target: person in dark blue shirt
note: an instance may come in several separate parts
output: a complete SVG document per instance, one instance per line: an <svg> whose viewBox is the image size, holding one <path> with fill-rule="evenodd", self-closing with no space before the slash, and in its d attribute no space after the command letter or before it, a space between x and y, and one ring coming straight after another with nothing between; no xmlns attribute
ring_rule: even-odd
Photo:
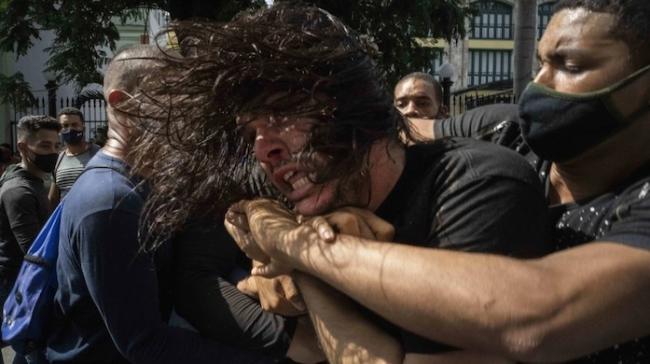
<svg viewBox="0 0 650 364"><path fill-rule="evenodd" d="M147 185L129 171L129 140L134 137L132 120L114 107L130 100L130 96L155 65L156 51L148 46L126 49L116 56L107 70L105 81L105 91L108 101L109 139L104 149L97 153L64 200L57 271L59 286L56 293L54 318L46 352L48 360L53 363L237 363L260 363L268 360L256 354L234 349L206 339L191 331L167 326L162 308L166 305L160 292L167 292L159 273L165 270L171 258L171 244L162 244L154 253L142 251L139 241L139 223L141 211L147 196Z"/></svg>

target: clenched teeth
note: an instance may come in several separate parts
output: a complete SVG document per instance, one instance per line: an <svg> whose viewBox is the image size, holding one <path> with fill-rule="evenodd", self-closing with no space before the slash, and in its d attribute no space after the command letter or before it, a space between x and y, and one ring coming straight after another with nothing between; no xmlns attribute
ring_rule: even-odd
<svg viewBox="0 0 650 364"><path fill-rule="evenodd" d="M306 176L305 176L301 178L292 183L292 186L293 190L296 190L305 186L311 183L308 177Z"/></svg>

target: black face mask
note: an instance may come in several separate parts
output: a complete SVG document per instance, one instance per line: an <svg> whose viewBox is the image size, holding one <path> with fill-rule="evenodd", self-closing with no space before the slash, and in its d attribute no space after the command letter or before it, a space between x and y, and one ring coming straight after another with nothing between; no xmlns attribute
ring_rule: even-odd
<svg viewBox="0 0 650 364"><path fill-rule="evenodd" d="M612 94L636 81L650 69L650 65L644 67L622 80L606 88L593 92L577 94L561 93L539 84L531 82L522 94L519 104L519 110L522 135L534 153L543 159L551 161L560 162L571 160L592 147L604 141L629 124L638 116L650 109L650 105L643 103L625 118L612 102Z"/></svg>
<svg viewBox="0 0 650 364"><path fill-rule="evenodd" d="M35 157L32 159L32 163L38 168L44 172L49 173L53 172L55 168L58 158L58 153L46 154L40 154L34 153Z"/></svg>
<svg viewBox="0 0 650 364"><path fill-rule="evenodd" d="M84 135L84 130L79 130L69 129L65 132L62 132L61 134L63 142L68 145L75 145L79 144L82 140Z"/></svg>

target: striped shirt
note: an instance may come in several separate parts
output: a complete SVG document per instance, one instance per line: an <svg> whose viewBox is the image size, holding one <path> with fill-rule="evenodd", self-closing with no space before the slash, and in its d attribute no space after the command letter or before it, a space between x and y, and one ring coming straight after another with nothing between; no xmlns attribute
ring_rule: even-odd
<svg viewBox="0 0 650 364"><path fill-rule="evenodd" d="M57 168L55 171L55 182L60 194L60 199L63 199L83 170L88 162L100 148L94 144L90 144L88 150L83 153L73 156L65 155L65 151L63 152L63 156L58 164Z"/></svg>

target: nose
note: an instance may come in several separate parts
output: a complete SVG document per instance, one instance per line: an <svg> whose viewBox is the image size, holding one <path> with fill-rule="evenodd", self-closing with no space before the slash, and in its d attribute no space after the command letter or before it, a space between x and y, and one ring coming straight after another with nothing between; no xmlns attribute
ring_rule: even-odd
<svg viewBox="0 0 650 364"><path fill-rule="evenodd" d="M553 73L552 68L547 65L543 65L540 69L536 75L533 80L534 82L548 87L552 89L554 89Z"/></svg>
<svg viewBox="0 0 650 364"><path fill-rule="evenodd" d="M288 147L282 138L280 137L279 132L276 127L265 125L260 125L255 128L256 135L255 133L254 151L256 159L261 162L269 164L273 166L290 157L290 152Z"/></svg>
<svg viewBox="0 0 650 364"><path fill-rule="evenodd" d="M420 117L420 113L418 109L413 101L409 101L406 106L402 109L402 112L403 116L408 117Z"/></svg>

